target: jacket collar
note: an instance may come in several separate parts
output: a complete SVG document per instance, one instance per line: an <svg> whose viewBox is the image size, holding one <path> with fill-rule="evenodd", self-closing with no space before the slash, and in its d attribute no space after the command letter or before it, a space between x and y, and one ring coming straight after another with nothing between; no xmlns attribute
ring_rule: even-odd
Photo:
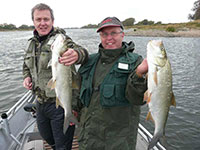
<svg viewBox="0 0 200 150"><path fill-rule="evenodd" d="M122 42L122 48L118 49L104 49L101 43L99 46L100 59L103 64L103 62L107 63L111 63L122 55L127 53L128 52L133 52L135 47L134 43L132 41L128 43L124 42Z"/></svg>

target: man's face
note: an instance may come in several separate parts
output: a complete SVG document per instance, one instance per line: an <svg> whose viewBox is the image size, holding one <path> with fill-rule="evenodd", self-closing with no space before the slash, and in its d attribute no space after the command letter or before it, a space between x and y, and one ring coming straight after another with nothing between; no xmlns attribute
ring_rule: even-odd
<svg viewBox="0 0 200 150"><path fill-rule="evenodd" d="M104 49L118 49L122 47L122 43L124 36L124 31L123 33L120 27L107 27L103 28L100 32L100 36L102 45Z"/></svg>
<svg viewBox="0 0 200 150"><path fill-rule="evenodd" d="M40 36L43 36L48 34L51 30L53 26L53 22L54 23L51 17L50 11L48 10L38 10L36 9L33 14L34 18L33 22L36 30Z"/></svg>

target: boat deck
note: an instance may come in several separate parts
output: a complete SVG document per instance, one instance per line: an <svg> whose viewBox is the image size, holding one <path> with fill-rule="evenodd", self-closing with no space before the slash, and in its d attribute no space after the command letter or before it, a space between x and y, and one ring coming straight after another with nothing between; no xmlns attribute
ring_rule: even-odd
<svg viewBox="0 0 200 150"><path fill-rule="evenodd" d="M27 143L24 148L24 150L30 150L34 148L34 150L53 150L45 141L41 140L34 140L36 141L31 141L31 143ZM136 150L147 150L147 146L148 144L140 134L138 133L137 141ZM78 137L76 136L74 136L73 144L72 146L72 150L79 150L78 139ZM146 144L143 143L145 142Z"/></svg>

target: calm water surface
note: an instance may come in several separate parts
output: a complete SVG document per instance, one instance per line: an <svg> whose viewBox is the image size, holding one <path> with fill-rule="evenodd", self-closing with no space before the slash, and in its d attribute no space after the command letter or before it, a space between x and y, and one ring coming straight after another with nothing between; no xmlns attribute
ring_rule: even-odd
<svg viewBox="0 0 200 150"><path fill-rule="evenodd" d="M173 74L173 89L176 99L177 107L171 107L166 128L167 149L172 150L200 150L200 74L200 38L185 38L139 37L128 36L124 38L126 42L133 41L136 45L136 52L140 54L144 57L146 56L146 46L149 40L156 39L162 39L172 66ZM26 46L27 39L32 36L32 31L16 31L14 32L0 32L0 113L8 109L15 104L18 99L22 96L25 91L22 85L22 69L24 49ZM95 29L66 29L68 35L77 43L88 49L91 54L98 50L98 45L100 41ZM147 105L143 105L141 113L141 124L144 125L152 134L154 129L152 122L145 120L148 109Z"/></svg>

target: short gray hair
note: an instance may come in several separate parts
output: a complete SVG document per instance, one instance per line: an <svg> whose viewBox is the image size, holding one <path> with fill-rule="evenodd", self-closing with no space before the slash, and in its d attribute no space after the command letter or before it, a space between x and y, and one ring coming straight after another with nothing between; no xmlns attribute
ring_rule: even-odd
<svg viewBox="0 0 200 150"><path fill-rule="evenodd" d="M32 8L31 12L32 20L34 20L34 14L35 10L40 10L38 11L45 10L49 10L51 15L52 20L54 21L54 17L53 10L47 5L43 3L40 3L36 5Z"/></svg>

